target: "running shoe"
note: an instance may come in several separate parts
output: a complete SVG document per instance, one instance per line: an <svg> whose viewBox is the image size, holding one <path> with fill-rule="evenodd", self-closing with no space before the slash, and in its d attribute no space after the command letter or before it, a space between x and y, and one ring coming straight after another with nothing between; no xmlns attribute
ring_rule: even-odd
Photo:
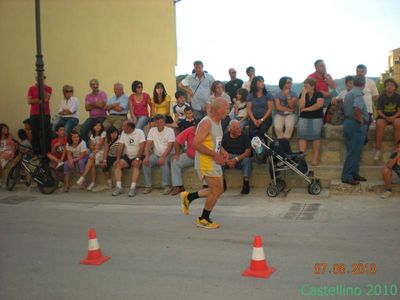
<svg viewBox="0 0 400 300"><path fill-rule="evenodd" d="M201 227L207 229L216 229L220 227L221 226L217 223L211 221L211 220L209 221L205 219L201 219L199 217L196 221L196 225L199 227Z"/></svg>
<svg viewBox="0 0 400 300"><path fill-rule="evenodd" d="M187 197L189 194L189 192L185 191L180 193L181 203L182 211L184 215L189 215L189 207L190 203Z"/></svg>

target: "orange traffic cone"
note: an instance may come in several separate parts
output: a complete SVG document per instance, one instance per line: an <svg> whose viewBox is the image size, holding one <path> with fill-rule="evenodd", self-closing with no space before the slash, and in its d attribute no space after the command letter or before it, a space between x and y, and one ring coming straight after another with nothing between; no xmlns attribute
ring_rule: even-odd
<svg viewBox="0 0 400 300"><path fill-rule="evenodd" d="M80 261L80 264L93 265L99 265L105 262L112 257L107 256L103 256L98 243L95 230L92 228L89 229L88 238L88 253L86 258Z"/></svg>
<svg viewBox="0 0 400 300"><path fill-rule="evenodd" d="M268 267L267 264L264 253L261 236L255 236L253 246L252 261L251 259L250 267L245 270L242 275L244 276L264 278L268 278L276 269L272 267Z"/></svg>

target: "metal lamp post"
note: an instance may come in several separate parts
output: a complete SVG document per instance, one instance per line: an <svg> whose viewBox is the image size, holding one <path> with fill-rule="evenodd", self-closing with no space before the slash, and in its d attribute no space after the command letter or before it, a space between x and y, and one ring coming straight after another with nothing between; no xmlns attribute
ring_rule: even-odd
<svg viewBox="0 0 400 300"><path fill-rule="evenodd" d="M39 91L40 109L40 144L42 155L46 157L46 143L45 120L45 108L44 85L43 75L44 71L44 65L42 52L41 45L41 32L40 9L40 0L35 0L35 11L36 33L36 47L37 51L36 58L36 67L38 87Z"/></svg>

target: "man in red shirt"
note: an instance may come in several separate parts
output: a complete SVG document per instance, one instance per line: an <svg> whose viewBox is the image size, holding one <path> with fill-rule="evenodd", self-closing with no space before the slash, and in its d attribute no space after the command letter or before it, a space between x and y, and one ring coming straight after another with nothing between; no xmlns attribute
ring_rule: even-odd
<svg viewBox="0 0 400 300"><path fill-rule="evenodd" d="M41 136L40 108L39 89L36 75L36 84L30 87L28 91L27 100L30 107L30 122L32 134L32 146L35 153L38 154L50 152L51 148L51 137L50 114L50 110L49 105L50 97L52 92L52 88L44 83L44 97L45 101L44 106L45 124L44 128L45 144L45 150L41 149L41 144L40 140ZM45 80L47 76L43 76L43 80Z"/></svg>
<svg viewBox="0 0 400 300"><path fill-rule="evenodd" d="M192 126L187 128L177 135L174 143L175 153L171 160L172 180L173 189L170 195L176 195L180 193L186 191L183 185L182 174L182 169L185 168L194 166L195 151L193 147L193 141L196 134L196 126ZM180 149L186 144L187 148L185 153L180 153Z"/></svg>
<svg viewBox="0 0 400 300"><path fill-rule="evenodd" d="M312 78L316 80L316 91L321 92L323 95L325 100L324 107L326 108L329 104L331 100L332 96L330 92L329 93L329 88L333 89L331 90L336 90L336 84L331 75L327 73L326 66L323 60L319 59L314 62L315 72L309 75L308 78Z"/></svg>

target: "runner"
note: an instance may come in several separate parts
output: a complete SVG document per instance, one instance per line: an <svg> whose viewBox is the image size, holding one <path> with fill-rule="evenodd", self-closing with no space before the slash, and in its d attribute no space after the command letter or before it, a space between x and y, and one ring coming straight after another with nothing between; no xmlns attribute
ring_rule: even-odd
<svg viewBox="0 0 400 300"><path fill-rule="evenodd" d="M207 198L204 207L202 215L196 220L196 225L203 228L212 229L219 228L219 224L211 221L210 214L216 203L219 197L223 192L223 176L221 165L225 164L226 158L220 151L222 138L223 134L221 126L221 122L226 116L229 111L229 104L224 98L216 98L211 104L211 110L209 115L203 118L198 125L195 138L193 142L193 146L196 151L195 158L195 168L201 180L205 180L209 188L204 188L196 192L191 193L185 192L180 193L182 205L182 211L185 215L189 215L189 206L192 201L199 198Z"/></svg>

